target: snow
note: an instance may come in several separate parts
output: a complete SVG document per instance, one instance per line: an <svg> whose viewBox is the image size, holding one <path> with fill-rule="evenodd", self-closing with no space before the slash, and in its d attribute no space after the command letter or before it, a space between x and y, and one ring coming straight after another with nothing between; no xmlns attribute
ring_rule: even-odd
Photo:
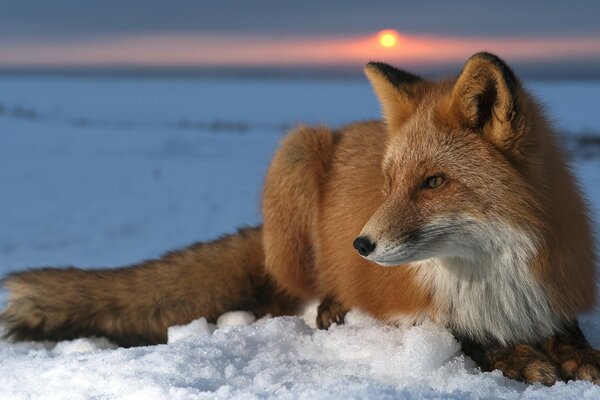
<svg viewBox="0 0 600 400"><path fill-rule="evenodd" d="M232 311L221 315L217 320L217 325L219 328L230 327L240 327L249 325L256 321L255 317L252 313L248 312L240 311Z"/></svg>
<svg viewBox="0 0 600 400"><path fill-rule="evenodd" d="M198 240L205 240L260 221L259 204L263 176L272 154L287 128L302 122L334 125L379 116L378 106L366 81L286 80L205 80L93 78L0 77L0 186L0 274L43 265L118 266L153 257ZM453 337L445 330L430 323L405 329L387 326L353 310L344 324L323 332L315 329L316 304L309 305L300 317L254 319L252 315L237 310L223 315L214 326L201 318L187 325L169 328L167 345L122 349L101 338L85 338L57 343L13 343L0 340L0 399L111 399L294 398L528 398L600 398L600 388L586 382L559 383L552 387L529 386L506 379L498 372L480 373L462 353ZM548 114L569 138L600 133L600 119L596 113L600 99L600 82L532 83L529 88L545 102ZM600 215L600 153L593 157L575 157L573 167L596 216ZM594 312L581 318L583 330L595 346L600 346L600 312Z"/></svg>
<svg viewBox="0 0 600 400"><path fill-rule="evenodd" d="M197 336L210 335L214 330L215 326L209 326L205 318L200 318L189 323L185 325L178 325L172 326L168 328L168 344L169 344L191 337Z"/></svg>
<svg viewBox="0 0 600 400"><path fill-rule="evenodd" d="M185 325L179 325L168 327L168 344L173 343L177 341L191 337L211 335L217 329L237 328L250 325L256 321L256 317L252 313L245 311L231 311L223 314L217 319L216 324L210 324L203 318L195 320Z"/></svg>

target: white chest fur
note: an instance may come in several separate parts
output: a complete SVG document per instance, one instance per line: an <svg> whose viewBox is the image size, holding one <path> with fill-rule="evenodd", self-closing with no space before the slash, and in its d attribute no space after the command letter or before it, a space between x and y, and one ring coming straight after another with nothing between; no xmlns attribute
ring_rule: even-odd
<svg viewBox="0 0 600 400"><path fill-rule="evenodd" d="M468 246L477 250L468 257L443 257L435 258L413 264L413 268L418 268L418 275L423 284L432 290L435 303L440 313L439 319L449 327L460 333L482 341L492 338L502 343L527 342L537 341L555 332L561 321L553 311L544 291L529 267L530 260L537 255L534 239L525 233L502 224L486 224L484 229L480 224L476 233L472 232L471 238L477 235L477 246Z"/></svg>

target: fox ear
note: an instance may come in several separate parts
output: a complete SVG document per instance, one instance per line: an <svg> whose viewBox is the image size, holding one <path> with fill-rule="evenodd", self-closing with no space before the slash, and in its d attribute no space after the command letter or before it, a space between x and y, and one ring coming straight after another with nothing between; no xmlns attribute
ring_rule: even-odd
<svg viewBox="0 0 600 400"><path fill-rule="evenodd" d="M451 95L451 109L456 110L462 126L481 132L501 150L508 150L514 146L518 137L523 132L521 125L523 120L519 109L519 94L521 90L520 83L506 63L496 56L482 51L469 58L456 82Z"/></svg>
<svg viewBox="0 0 600 400"><path fill-rule="evenodd" d="M422 81L422 78L412 74L395 68L387 64L379 62L369 62L364 69L366 75L370 82L381 105L383 115L385 120L389 126L395 126L405 119L412 111L414 107L414 103L412 100L411 86L416 83Z"/></svg>

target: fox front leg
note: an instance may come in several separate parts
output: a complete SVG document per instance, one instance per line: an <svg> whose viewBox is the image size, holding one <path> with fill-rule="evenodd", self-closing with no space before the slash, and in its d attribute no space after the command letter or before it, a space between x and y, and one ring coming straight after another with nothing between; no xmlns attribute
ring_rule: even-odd
<svg viewBox="0 0 600 400"><path fill-rule="evenodd" d="M471 339L459 335L455 335L460 341L463 352L474 360L478 367L483 371L487 371L500 370L504 376L512 379L529 383L533 383L538 382L548 386L552 385L557 381L561 380L561 376L557 367L537 346L526 344L520 344L509 346L503 346L495 342L482 344Z"/></svg>
<svg viewBox="0 0 600 400"><path fill-rule="evenodd" d="M497 343L482 344L467 338L457 335L464 353L472 358L482 370L487 371L498 369L507 377L529 383L539 382L549 386L560 380L586 380L600 385L600 352L590 346L578 326L577 321L565 327L563 331L543 340L537 344L518 344L510 346L503 346Z"/></svg>
<svg viewBox="0 0 600 400"><path fill-rule="evenodd" d="M540 346L542 350L557 367L565 380L585 380L590 381L596 384L600 384L600 352L590 346L580 329L577 322L565 327L564 332L553 336L543 341Z"/></svg>
<svg viewBox="0 0 600 400"><path fill-rule="evenodd" d="M344 323L345 317L348 311L347 309L332 296L327 296L320 304L318 307L317 318L317 327L320 329L327 329L334 323L339 325Z"/></svg>

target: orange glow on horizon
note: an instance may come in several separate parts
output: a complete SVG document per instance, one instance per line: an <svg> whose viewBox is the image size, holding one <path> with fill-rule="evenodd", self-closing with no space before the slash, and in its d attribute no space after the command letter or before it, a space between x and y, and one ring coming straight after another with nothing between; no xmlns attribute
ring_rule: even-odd
<svg viewBox="0 0 600 400"><path fill-rule="evenodd" d="M498 54L511 62L553 60L559 58L584 59L592 54L600 54L600 38L594 37L497 38L453 37L429 35L410 35L393 31L396 36L395 46L385 48L380 39L386 30L374 34L340 37L285 38L231 35L191 35L187 34L127 36L103 40L91 41L28 43L0 43L0 66L70 66L112 66L289 66L362 65L370 60L380 60L397 65L461 63L474 53L483 49Z"/></svg>
<svg viewBox="0 0 600 400"><path fill-rule="evenodd" d="M379 44L383 47L388 48L395 47L398 43L399 36L397 31L389 29L390 30L383 30L378 33L378 38Z"/></svg>

